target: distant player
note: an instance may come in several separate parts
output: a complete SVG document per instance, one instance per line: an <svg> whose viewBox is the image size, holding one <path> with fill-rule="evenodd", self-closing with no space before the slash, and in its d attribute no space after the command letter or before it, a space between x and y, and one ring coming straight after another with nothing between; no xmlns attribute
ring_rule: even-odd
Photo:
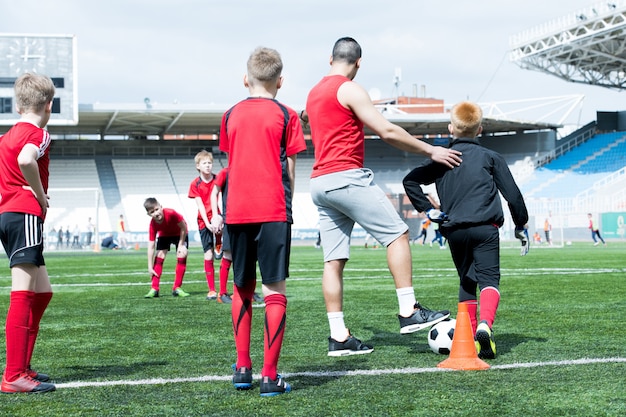
<svg viewBox="0 0 626 417"><path fill-rule="evenodd" d="M544 223L544 232L546 240L546 243L552 246L552 225L550 217L546 217Z"/></svg>
<svg viewBox="0 0 626 417"><path fill-rule="evenodd" d="M49 154L50 134L44 129L50 118L55 88L50 78L42 75L26 73L17 79L14 85L16 104L20 119L5 135L0 137L0 240L8 256L12 279L9 305L5 326L6 350L6 363L0 389L3 393L41 393L55 390L55 385L48 383L49 377L32 369L31 361L41 319L52 297L52 290L43 255L43 227L48 207Z"/></svg>
<svg viewBox="0 0 626 417"><path fill-rule="evenodd" d="M410 200L417 210L426 213L431 220L439 222L442 235L447 238L452 257L460 279L459 302L467 305L479 357L485 359L495 359L496 349L492 329L500 299L500 261L499 228L505 223L499 192L508 203L516 229L515 236L522 241L521 255L526 255L530 244L527 230L528 212L521 193L503 157L497 153L481 146L476 138L482 131L482 110L477 104L463 101L452 108L449 130L453 138L451 148L462 152L464 163L452 169L440 164L428 163L413 170L404 178L403 185ZM435 183L441 207L434 207L433 202L426 197L421 186ZM476 290L480 288L480 323L477 322L478 299Z"/></svg>
<svg viewBox="0 0 626 417"><path fill-rule="evenodd" d="M215 238L219 231L212 226L211 221L216 213L212 209L210 197L215 184L215 177L212 172L213 162L213 154L205 150L196 153L194 160L199 176L193 179L189 187L188 197L194 199L198 208L197 221L203 249L204 253L204 270L209 291L206 297L207 300L216 300L221 303L231 304L231 298L226 292L222 293L223 288L220 288L220 295L215 290L214 250L216 245Z"/></svg>
<svg viewBox="0 0 626 417"><path fill-rule="evenodd" d="M172 209L162 207L160 203L154 198L147 198L144 203L147 214L152 218L149 228L149 239L147 252L148 264L148 270L152 278L152 286L150 291L146 294L144 298L154 298L159 297L159 286L165 258L173 244L176 248L177 263L175 269L175 278L171 294L176 297L186 297L190 295L181 289L186 267L188 248L188 232L187 225L182 215Z"/></svg>
<svg viewBox="0 0 626 417"><path fill-rule="evenodd" d="M599 228L594 220L592 213L588 213L589 226L588 227L591 231L591 236L594 242L594 246L597 246L599 243L596 238L597 237L601 241L603 245L606 245L606 243L602 237Z"/></svg>

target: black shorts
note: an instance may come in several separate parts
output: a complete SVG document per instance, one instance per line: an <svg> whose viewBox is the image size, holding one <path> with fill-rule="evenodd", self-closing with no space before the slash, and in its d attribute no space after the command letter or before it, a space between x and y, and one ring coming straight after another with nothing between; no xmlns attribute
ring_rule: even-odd
<svg viewBox="0 0 626 417"><path fill-rule="evenodd" d="M10 262L10 267L20 264L31 264L37 266L41 266L45 265L43 254L43 222L40 217L30 214L9 212L0 214L0 239Z"/></svg>
<svg viewBox="0 0 626 417"><path fill-rule="evenodd" d="M214 236L214 234L206 228L204 228L199 231L201 239L202 246L205 253L213 249L215 245Z"/></svg>
<svg viewBox="0 0 626 417"><path fill-rule="evenodd" d="M169 251L172 244L177 248L181 236L158 236L156 243L156 250L162 250ZM185 247L188 247L188 235L185 239Z"/></svg>
<svg viewBox="0 0 626 417"><path fill-rule="evenodd" d="M232 255L232 265L235 285L242 287L250 280L256 280L256 266L257 260L263 284L269 284L284 281L289 275L288 271L291 245L291 224L286 222L269 222L265 223L234 225L227 225Z"/></svg>
<svg viewBox="0 0 626 417"><path fill-rule="evenodd" d="M222 247L222 251L224 251L231 252L230 239L227 227L224 227L221 232Z"/></svg>

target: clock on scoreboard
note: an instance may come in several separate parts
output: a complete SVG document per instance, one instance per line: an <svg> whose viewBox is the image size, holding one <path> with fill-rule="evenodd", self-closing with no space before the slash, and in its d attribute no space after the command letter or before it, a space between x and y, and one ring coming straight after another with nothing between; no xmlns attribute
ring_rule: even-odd
<svg viewBox="0 0 626 417"><path fill-rule="evenodd" d="M23 73L30 72L47 75L54 81L56 92L53 104L53 111L48 125L76 125L78 120L76 36L72 35L9 34L0 34L0 125L12 125L20 118L15 109L14 93L13 88L15 80Z"/></svg>

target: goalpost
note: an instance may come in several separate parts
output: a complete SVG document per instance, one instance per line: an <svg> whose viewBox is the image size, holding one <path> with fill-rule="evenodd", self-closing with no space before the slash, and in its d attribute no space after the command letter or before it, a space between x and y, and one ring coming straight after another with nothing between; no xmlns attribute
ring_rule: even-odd
<svg viewBox="0 0 626 417"><path fill-rule="evenodd" d="M90 246L96 250L99 246L99 238L100 222L107 220L106 208L100 206L100 188L48 188L49 206L45 222L44 231L47 249L72 249L73 237L76 228L78 227L80 248L83 248L86 242L88 218L91 218L94 228ZM58 246L58 232L60 227L63 231L63 247ZM66 230L69 230L70 235L69 241L66 240Z"/></svg>

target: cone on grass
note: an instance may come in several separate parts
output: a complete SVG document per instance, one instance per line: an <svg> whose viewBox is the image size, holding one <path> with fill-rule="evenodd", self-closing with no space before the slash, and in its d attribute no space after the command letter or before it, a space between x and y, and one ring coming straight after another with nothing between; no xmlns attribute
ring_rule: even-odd
<svg viewBox="0 0 626 417"><path fill-rule="evenodd" d="M485 370L490 368L490 365L478 358L469 314L465 303L459 303L455 329L451 348L451 352L448 358L437 365L438 368L443 368L457 370Z"/></svg>
<svg viewBox="0 0 626 417"><path fill-rule="evenodd" d="M140 247L139 242L136 242L134 248L136 251L140 249Z"/></svg>

